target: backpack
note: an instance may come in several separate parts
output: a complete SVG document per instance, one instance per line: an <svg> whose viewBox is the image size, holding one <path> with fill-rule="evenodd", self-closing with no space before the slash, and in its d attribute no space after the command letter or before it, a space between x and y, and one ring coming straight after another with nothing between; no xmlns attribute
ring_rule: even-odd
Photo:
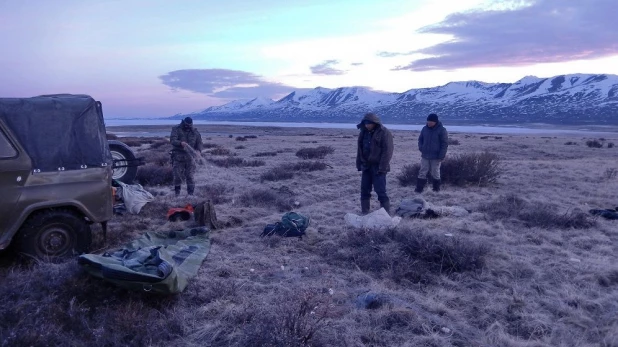
<svg viewBox="0 0 618 347"><path fill-rule="evenodd" d="M264 229L260 236L271 236L275 234L285 237L297 237L301 238L305 233L306 228L310 225L310 218L295 212L287 212L282 216L281 221L274 224L268 224Z"/></svg>

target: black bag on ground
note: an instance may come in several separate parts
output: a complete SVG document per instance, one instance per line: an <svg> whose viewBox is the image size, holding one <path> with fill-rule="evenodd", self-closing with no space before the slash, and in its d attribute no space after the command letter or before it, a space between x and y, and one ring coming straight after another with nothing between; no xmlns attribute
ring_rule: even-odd
<svg viewBox="0 0 618 347"><path fill-rule="evenodd" d="M310 223L310 218L295 212L287 212L282 216L281 221L274 224L267 224L260 236L268 236L277 235L285 237L297 237L302 238L303 235L305 235L305 231Z"/></svg>

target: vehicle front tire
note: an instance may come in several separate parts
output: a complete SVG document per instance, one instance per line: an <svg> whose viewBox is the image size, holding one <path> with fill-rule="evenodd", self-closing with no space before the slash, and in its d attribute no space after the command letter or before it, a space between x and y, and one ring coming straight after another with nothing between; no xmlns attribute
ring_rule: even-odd
<svg viewBox="0 0 618 347"><path fill-rule="evenodd" d="M135 165L124 167L114 167L117 165L135 164L135 155L130 147L120 141L114 140L109 140L108 142L110 151L114 160L112 179L120 181L126 184L132 184L136 177L137 173L137 166Z"/></svg>
<svg viewBox="0 0 618 347"><path fill-rule="evenodd" d="M16 245L17 251L40 260L47 261L53 261L84 253L88 251L92 243L92 233L89 225L83 217L76 213L69 210L57 209L59 210L48 210L36 213L29 217L15 236Z"/></svg>

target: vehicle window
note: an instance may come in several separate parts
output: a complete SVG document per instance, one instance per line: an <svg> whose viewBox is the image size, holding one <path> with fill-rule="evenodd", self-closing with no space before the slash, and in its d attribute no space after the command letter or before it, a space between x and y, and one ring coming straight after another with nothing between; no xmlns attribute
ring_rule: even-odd
<svg viewBox="0 0 618 347"><path fill-rule="evenodd" d="M17 155L17 151L15 149L11 144L5 134L1 131L0 132L0 159L7 158L15 157Z"/></svg>

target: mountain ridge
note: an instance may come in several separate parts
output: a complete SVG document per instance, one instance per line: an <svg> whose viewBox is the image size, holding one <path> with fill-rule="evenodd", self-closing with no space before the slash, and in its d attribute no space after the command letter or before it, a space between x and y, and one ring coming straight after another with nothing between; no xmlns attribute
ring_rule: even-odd
<svg viewBox="0 0 618 347"><path fill-rule="evenodd" d="M292 92L278 100L259 98L233 101L224 105L210 107L197 112L176 115L169 118L190 116L195 119L239 121L269 121L338 122L355 121L366 112L377 112L384 121L403 123L416 123L430 113L437 113L452 122L471 123L520 123L539 122L559 124L618 124L618 76L607 74L568 74L549 77L526 76L513 83L489 83L475 80L450 82L440 86L410 89L401 93L376 91L366 87L353 87L301 89Z"/></svg>

